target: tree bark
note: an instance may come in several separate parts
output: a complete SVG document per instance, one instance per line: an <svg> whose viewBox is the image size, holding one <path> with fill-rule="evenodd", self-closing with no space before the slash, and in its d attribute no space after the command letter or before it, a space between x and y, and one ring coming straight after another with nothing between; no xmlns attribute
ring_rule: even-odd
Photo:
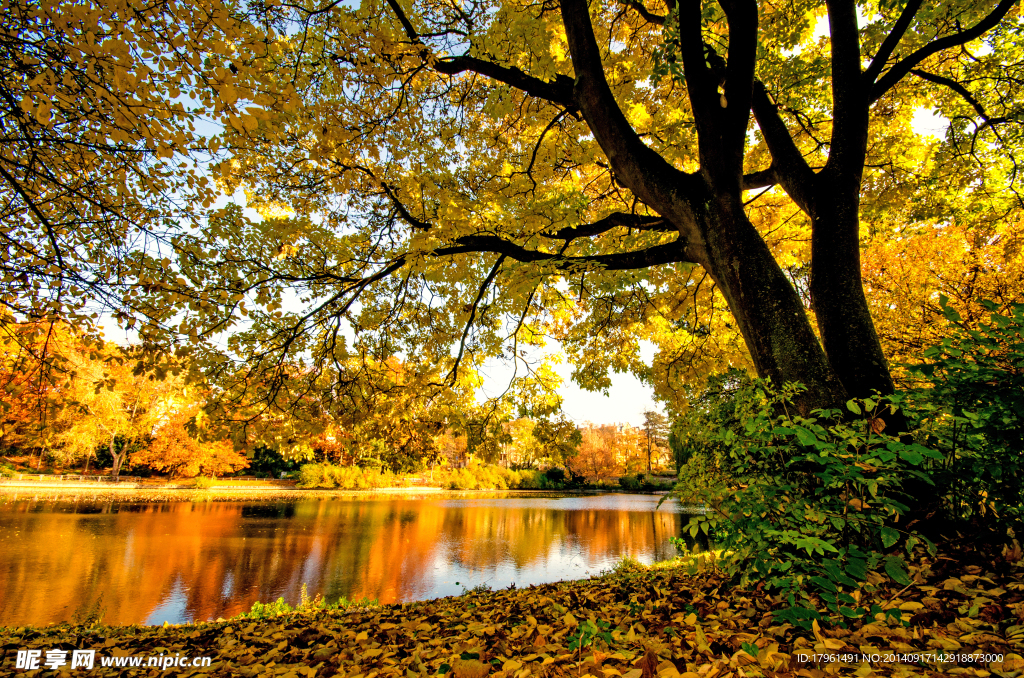
<svg viewBox="0 0 1024 678"><path fill-rule="evenodd" d="M759 377L770 379L777 386L792 382L800 382L808 389L796 399L798 408L805 415L815 408L834 407L846 399L846 394L815 335L798 294L779 266L761 237L742 211L742 202L738 195L720 199L708 228L708 272L722 291L738 324Z"/></svg>
<svg viewBox="0 0 1024 678"><path fill-rule="evenodd" d="M113 462L112 474L115 479L118 478L121 465L123 461L124 452L119 456L116 451L116 436L112 434L109 446Z"/></svg>

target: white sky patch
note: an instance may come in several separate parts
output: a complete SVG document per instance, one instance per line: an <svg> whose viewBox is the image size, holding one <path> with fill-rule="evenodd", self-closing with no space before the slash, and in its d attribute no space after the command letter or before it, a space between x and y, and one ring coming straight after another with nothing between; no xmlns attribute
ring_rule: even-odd
<svg viewBox="0 0 1024 678"><path fill-rule="evenodd" d="M945 138L949 124L949 120L937 112L933 110L922 107L916 110L911 121L911 125L914 132L918 135L924 137L929 137L938 140Z"/></svg>
<svg viewBox="0 0 1024 678"><path fill-rule="evenodd" d="M553 367L564 383L556 392L563 398L562 413L578 425L588 421L598 425L624 423L639 427L644 421L643 411L648 410L663 412L663 408L654 400L653 389L629 373L610 373L611 383L606 396L601 392L585 391L570 380L574 365L567 362L564 358ZM507 387L513 372L512 362L491 360L479 372L484 381L480 393L481 399L500 395ZM654 361L655 346L648 342L640 342L641 361L649 365ZM528 355L528 360L539 364L543 355ZM526 371L521 363L517 375L524 376ZM557 347L557 342L550 340L551 344ZM550 349L542 349L546 355Z"/></svg>

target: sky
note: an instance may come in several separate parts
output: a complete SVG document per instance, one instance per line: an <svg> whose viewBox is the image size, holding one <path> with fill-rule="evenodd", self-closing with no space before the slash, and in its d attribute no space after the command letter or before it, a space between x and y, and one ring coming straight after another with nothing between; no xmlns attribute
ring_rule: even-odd
<svg viewBox="0 0 1024 678"><path fill-rule="evenodd" d="M654 410L664 413L664 408L653 399L653 390L631 374L610 374L612 384L607 395L601 392L592 392L581 389L571 381L572 365L564 361L554 366L564 384L557 390L563 401L562 410L566 417L578 424L589 422L599 425L626 423L637 426L644 423L644 410ZM512 369L495 362L486 364L481 373L484 383L481 395L487 397L500 394L507 386ZM645 364L651 364L655 351L654 346L647 342L641 342L640 354Z"/></svg>

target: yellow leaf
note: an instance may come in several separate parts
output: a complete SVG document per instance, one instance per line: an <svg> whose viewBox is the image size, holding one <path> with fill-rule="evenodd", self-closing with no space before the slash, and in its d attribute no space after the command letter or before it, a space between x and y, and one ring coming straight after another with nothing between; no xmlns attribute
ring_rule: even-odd
<svg viewBox="0 0 1024 678"><path fill-rule="evenodd" d="M489 664L482 663L478 660L460 660L455 662L452 666L453 673L455 678L482 678L488 674L491 668Z"/></svg>
<svg viewBox="0 0 1024 678"><path fill-rule="evenodd" d="M710 651L710 647L707 639L700 625L698 623L695 627L695 633L698 649L700 651Z"/></svg>
<svg viewBox="0 0 1024 678"><path fill-rule="evenodd" d="M42 103L36 111L35 118L41 125L48 126L51 121L51 106L47 103Z"/></svg>
<svg viewBox="0 0 1024 678"><path fill-rule="evenodd" d="M572 614L567 612L563 619L565 625L571 628L575 628L578 624L577 620Z"/></svg>
<svg viewBox="0 0 1024 678"><path fill-rule="evenodd" d="M665 660L658 665L657 670L658 671L657 675L661 678L679 678L680 674L675 666L672 662Z"/></svg>

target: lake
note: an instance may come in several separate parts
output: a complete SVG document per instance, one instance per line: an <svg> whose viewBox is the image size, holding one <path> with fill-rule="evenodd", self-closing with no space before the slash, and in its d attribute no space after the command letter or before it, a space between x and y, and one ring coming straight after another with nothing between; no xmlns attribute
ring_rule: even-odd
<svg viewBox="0 0 1024 678"><path fill-rule="evenodd" d="M657 508L659 496L606 494L585 496L435 496L331 498L298 501L133 503L82 501L33 501L0 496L0 625L9 626L78 620L98 615L108 624L183 622L229 617L250 609L253 603L283 598L294 606L305 583L311 597L321 593L327 600L368 598L390 603L453 595L483 583L494 589L582 578L609 569L625 554L647 563L676 555L669 538L681 535L689 516L672 500Z"/></svg>

